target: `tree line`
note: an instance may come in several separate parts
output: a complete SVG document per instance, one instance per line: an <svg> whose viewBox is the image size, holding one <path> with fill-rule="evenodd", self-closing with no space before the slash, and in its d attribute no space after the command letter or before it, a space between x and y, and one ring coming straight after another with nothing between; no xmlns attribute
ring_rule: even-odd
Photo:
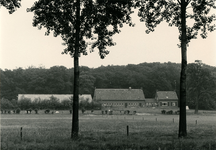
<svg viewBox="0 0 216 150"><path fill-rule="evenodd" d="M22 98L18 101L14 99L13 100L9 100L4 98L1 99L1 104L0 109L1 107L1 113L11 113L12 110L15 113L19 114L21 110L26 110L27 112L28 113L32 113L30 112L35 111L35 113L38 113L39 110L45 110L45 114L47 112L49 113L52 109L52 111L57 110L70 110L70 113L72 113L72 109L73 101L72 102L73 97L71 97L68 99L63 99L61 102L57 97L53 96L51 96L47 99L43 99L37 98L32 100L29 98L22 97L24 98ZM94 110L101 109L101 104L98 102L97 101L91 102L87 99L80 98L79 108L81 109L84 114L85 110Z"/></svg>
<svg viewBox="0 0 216 150"><path fill-rule="evenodd" d="M179 92L180 64L168 62L169 63L155 63L142 63L137 65L129 64L125 66L101 66L97 68L91 68L84 66L80 67L80 94L90 94L93 96L95 88L128 88L130 87L136 89L142 88L146 98L154 98L155 96L156 90L163 91L176 91L179 98ZM0 70L1 79L0 83L1 93L1 99L7 99L10 101L17 101L18 94L73 94L73 68L67 68L63 66L54 66L48 69L41 67L37 68L31 67L25 69L19 68L12 70ZM188 65L187 74L188 74L187 81L187 105L191 108L195 108L197 103L199 105L199 109L216 109L216 77L215 79L216 72L216 68L206 65L201 67L194 63ZM195 92L199 91L199 93Z"/></svg>

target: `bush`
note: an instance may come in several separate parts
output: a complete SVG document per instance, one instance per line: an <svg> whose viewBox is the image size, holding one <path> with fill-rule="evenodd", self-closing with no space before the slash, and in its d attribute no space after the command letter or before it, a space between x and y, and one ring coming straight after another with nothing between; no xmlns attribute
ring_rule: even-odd
<svg viewBox="0 0 216 150"><path fill-rule="evenodd" d="M166 114L173 114L173 111L171 110L166 112L168 113Z"/></svg>
<svg viewBox="0 0 216 150"><path fill-rule="evenodd" d="M38 114L38 109L33 110L35 111L35 114Z"/></svg>
<svg viewBox="0 0 216 150"><path fill-rule="evenodd" d="M136 113L136 111L133 111L134 116Z"/></svg>
<svg viewBox="0 0 216 150"><path fill-rule="evenodd" d="M166 110L162 110L161 113L164 114L166 113Z"/></svg>
<svg viewBox="0 0 216 150"><path fill-rule="evenodd" d="M19 108L16 109L16 114L20 114L21 109Z"/></svg>
<svg viewBox="0 0 216 150"><path fill-rule="evenodd" d="M30 115L32 110L31 108L30 108L26 110L28 115L28 112L30 112Z"/></svg>
<svg viewBox="0 0 216 150"><path fill-rule="evenodd" d="M1 103L0 107L1 105L1 110L14 109L14 108L13 104L8 100L3 98L1 99Z"/></svg>
<svg viewBox="0 0 216 150"><path fill-rule="evenodd" d="M82 108L82 114L84 114L85 110L86 112L85 108Z"/></svg>
<svg viewBox="0 0 216 150"><path fill-rule="evenodd" d="M46 111L45 109L45 114L49 113L50 111L48 108Z"/></svg>

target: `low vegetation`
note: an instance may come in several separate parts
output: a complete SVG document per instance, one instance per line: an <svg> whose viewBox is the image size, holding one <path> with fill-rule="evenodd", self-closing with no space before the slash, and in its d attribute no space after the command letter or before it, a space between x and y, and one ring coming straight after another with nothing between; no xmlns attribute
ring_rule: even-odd
<svg viewBox="0 0 216 150"><path fill-rule="evenodd" d="M184 139L178 139L178 115L162 115L160 110L149 110L149 113L145 115L101 115L101 111L86 111L83 115L81 110L80 113L80 135L78 141L72 141L70 138L71 122L71 116L69 111L61 111L57 114L45 114L39 111L39 114L26 114L24 111L19 114L5 114L1 116L1 150L8 149L23 149L21 150L30 149L68 150L75 149L90 150L94 149L107 150L123 150L147 150L156 149L167 150L171 149L182 150L186 149L195 150L204 149L211 150L216 149L216 135L215 112L205 111L198 115L194 115L192 110L188 112L187 122L188 124L188 137ZM129 126L129 135L128 137L126 127ZM22 138L21 140L20 129L22 126Z"/></svg>

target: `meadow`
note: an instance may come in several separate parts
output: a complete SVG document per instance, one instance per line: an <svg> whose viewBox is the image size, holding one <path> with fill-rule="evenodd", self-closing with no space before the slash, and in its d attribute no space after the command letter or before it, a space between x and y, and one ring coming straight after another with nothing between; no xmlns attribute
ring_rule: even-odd
<svg viewBox="0 0 216 150"><path fill-rule="evenodd" d="M69 111L61 111L57 114L45 114L42 111L37 114L26 114L25 112L21 112L21 114L1 114L1 150L44 150L98 150L160 150L216 150L216 115L215 111L203 111L196 115L191 111L187 111L187 127L188 137L179 139L178 136L178 127L179 115L163 115L158 111L149 109L146 113L139 113L136 115L126 115L118 113L114 113L113 115L101 115L101 111L88 112L88 111L83 114L80 112L79 124L80 128L79 139L75 140L71 140L70 136L71 132L72 117ZM21 139L20 130L22 126L22 137ZM127 135L127 125L129 129L129 135Z"/></svg>

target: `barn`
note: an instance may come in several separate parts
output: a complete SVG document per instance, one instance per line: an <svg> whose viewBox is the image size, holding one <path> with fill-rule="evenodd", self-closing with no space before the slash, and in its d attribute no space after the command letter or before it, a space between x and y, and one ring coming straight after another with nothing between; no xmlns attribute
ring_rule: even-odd
<svg viewBox="0 0 216 150"><path fill-rule="evenodd" d="M126 89L95 89L94 95L93 97L93 101L99 101L102 105L104 107L120 107L124 108L131 107L143 107L145 104L145 97L142 89L135 89L130 88Z"/></svg>
<svg viewBox="0 0 216 150"><path fill-rule="evenodd" d="M177 95L175 91L156 91L155 99L157 102L159 107L165 107L163 108L168 107L178 107L178 99Z"/></svg>

